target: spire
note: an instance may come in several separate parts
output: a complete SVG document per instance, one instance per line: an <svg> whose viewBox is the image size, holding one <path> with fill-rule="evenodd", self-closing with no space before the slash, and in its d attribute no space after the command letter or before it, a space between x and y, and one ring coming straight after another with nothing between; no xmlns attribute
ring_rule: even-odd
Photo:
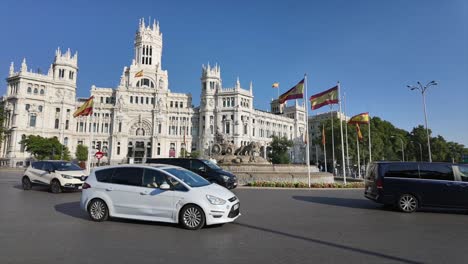
<svg viewBox="0 0 468 264"><path fill-rule="evenodd" d="M14 74L14 62L11 62L9 70L9 74L10 76Z"/></svg>
<svg viewBox="0 0 468 264"><path fill-rule="evenodd" d="M53 76L53 65L51 64L49 68L47 76L48 75L49 76Z"/></svg>
<svg viewBox="0 0 468 264"><path fill-rule="evenodd" d="M21 65L21 72L27 72L27 69L26 60L24 57Z"/></svg>
<svg viewBox="0 0 468 264"><path fill-rule="evenodd" d="M238 76L237 78L236 85L236 89L240 89L240 81Z"/></svg>
<svg viewBox="0 0 468 264"><path fill-rule="evenodd" d="M253 88L253 83L254 82L250 81L250 85L249 89L250 87L249 91L250 89L250 93L252 96Z"/></svg>

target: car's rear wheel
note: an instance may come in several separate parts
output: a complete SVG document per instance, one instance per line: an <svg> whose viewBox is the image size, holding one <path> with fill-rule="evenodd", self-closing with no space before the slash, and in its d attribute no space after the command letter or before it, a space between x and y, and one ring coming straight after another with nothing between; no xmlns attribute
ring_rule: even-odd
<svg viewBox="0 0 468 264"><path fill-rule="evenodd" d="M53 193L60 193L62 190L60 183L58 180L54 179L54 181L53 179L50 185L50 191Z"/></svg>
<svg viewBox="0 0 468 264"><path fill-rule="evenodd" d="M103 200L99 199L94 199L89 203L88 208L88 212L90 217L93 221L100 222L107 220L109 215L108 208L106 204Z"/></svg>
<svg viewBox="0 0 468 264"><path fill-rule="evenodd" d="M414 195L410 194L405 194L401 195L398 201L398 207L402 212L409 213L415 212L418 207L418 201L416 197Z"/></svg>
<svg viewBox="0 0 468 264"><path fill-rule="evenodd" d="M180 221L179 221L184 228L191 230L197 230L201 228L205 225L205 216L203 211L199 206L193 205L187 205L181 210L180 215Z"/></svg>
<svg viewBox="0 0 468 264"><path fill-rule="evenodd" d="M29 178L30 177L24 176L22 179L22 186L23 190L30 190L32 188L32 184Z"/></svg>

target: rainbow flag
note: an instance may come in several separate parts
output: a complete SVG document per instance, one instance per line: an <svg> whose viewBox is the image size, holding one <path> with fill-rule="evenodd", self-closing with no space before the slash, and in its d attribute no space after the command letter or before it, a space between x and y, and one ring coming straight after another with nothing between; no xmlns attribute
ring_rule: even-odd
<svg viewBox="0 0 468 264"><path fill-rule="evenodd" d="M73 117L83 116L87 116L92 115L93 111L93 107L94 103L93 98L94 100L94 96L91 96L87 101L74 112Z"/></svg>
<svg viewBox="0 0 468 264"><path fill-rule="evenodd" d="M350 124L368 124L370 120L369 114L367 111L366 113L362 113L354 116L347 122Z"/></svg>
<svg viewBox="0 0 468 264"><path fill-rule="evenodd" d="M329 89L323 92L313 95L310 97L311 109L314 110L326 105L332 104L336 104L339 102L338 95L338 86Z"/></svg>
<svg viewBox="0 0 468 264"><path fill-rule="evenodd" d="M304 80L303 78L300 82L290 89L281 95L279 97L279 103L282 104L288 100L303 98L304 90Z"/></svg>
<svg viewBox="0 0 468 264"><path fill-rule="evenodd" d="M135 77L142 77L143 75L143 70L138 71L135 75Z"/></svg>

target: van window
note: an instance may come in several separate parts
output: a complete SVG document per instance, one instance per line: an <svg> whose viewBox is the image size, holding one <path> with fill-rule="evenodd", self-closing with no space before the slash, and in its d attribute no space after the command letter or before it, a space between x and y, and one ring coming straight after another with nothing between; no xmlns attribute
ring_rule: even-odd
<svg viewBox="0 0 468 264"><path fill-rule="evenodd" d="M32 168L37 169L42 169L42 162L34 162L31 164Z"/></svg>
<svg viewBox="0 0 468 264"><path fill-rule="evenodd" d="M461 178L462 181L467 182L468 182L468 165L459 165L459 170Z"/></svg>
<svg viewBox="0 0 468 264"><path fill-rule="evenodd" d="M142 184L143 168L138 168L129 167L125 168L116 168L114 173L112 177L112 183L117 184L129 185L136 186L141 186Z"/></svg>
<svg viewBox="0 0 468 264"><path fill-rule="evenodd" d="M454 176L451 165L443 164L434 164L436 163L428 164L424 163L419 165L420 175L420 177L424 179L441 180L452 181L454 180Z"/></svg>
<svg viewBox="0 0 468 264"><path fill-rule="evenodd" d="M99 182L111 182L112 175L114 171L113 167L112 169L107 169L99 170L95 172L96 178Z"/></svg>
<svg viewBox="0 0 468 264"><path fill-rule="evenodd" d="M159 171L151 169L146 169L144 170L143 183L143 187L155 188L159 188L161 184L165 182L166 180L166 175L163 173Z"/></svg>
<svg viewBox="0 0 468 264"><path fill-rule="evenodd" d="M204 169L205 167L204 163L198 160L191 160L191 164L190 169L195 171L199 171Z"/></svg>
<svg viewBox="0 0 468 264"><path fill-rule="evenodd" d="M386 165L386 170L384 176L386 178L419 178L418 168L418 164L416 163L392 163Z"/></svg>

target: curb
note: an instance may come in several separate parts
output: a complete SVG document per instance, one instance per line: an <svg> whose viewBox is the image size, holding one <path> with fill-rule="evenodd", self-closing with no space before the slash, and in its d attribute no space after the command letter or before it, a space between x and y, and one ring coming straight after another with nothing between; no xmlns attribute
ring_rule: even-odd
<svg viewBox="0 0 468 264"><path fill-rule="evenodd" d="M365 187L361 188L301 188L281 187L257 187L243 186L239 186L235 188L238 189L243 189L262 190L363 190L364 188Z"/></svg>

